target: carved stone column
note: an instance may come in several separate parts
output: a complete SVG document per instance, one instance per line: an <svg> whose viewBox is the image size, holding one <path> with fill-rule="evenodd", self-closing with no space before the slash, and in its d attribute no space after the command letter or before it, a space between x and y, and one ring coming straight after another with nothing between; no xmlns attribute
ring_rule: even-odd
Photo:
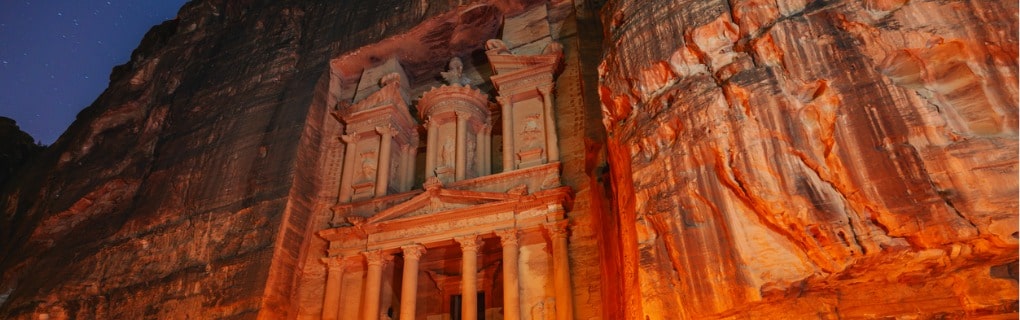
<svg viewBox="0 0 1020 320"><path fill-rule="evenodd" d="M458 237L454 239L461 245L463 255L462 262L462 308L461 312L463 320L477 320L477 259L480 243L476 234L470 236Z"/></svg>
<svg viewBox="0 0 1020 320"><path fill-rule="evenodd" d="M337 319L339 307L339 303L343 272L343 265L340 257L325 257L320 259L323 263L327 265L327 272L326 281L321 319L326 320L333 320Z"/></svg>
<svg viewBox="0 0 1020 320"><path fill-rule="evenodd" d="M512 125L512 113L511 115L512 102L509 98L500 96L498 99L501 105L502 115L503 154L503 172L507 172L515 170L514 161L514 131Z"/></svg>
<svg viewBox="0 0 1020 320"><path fill-rule="evenodd" d="M338 202L342 203L351 201L352 191L353 191L351 187L353 176L354 164L356 160L357 146L358 139L356 134L352 134L350 135L344 135L340 137L346 145L345 151L345 155L341 177L341 184L339 192Z"/></svg>
<svg viewBox="0 0 1020 320"><path fill-rule="evenodd" d="M466 172L466 149L467 145L466 141L467 127L467 122L471 115L465 112L456 112L457 123L456 126L456 154L455 177L456 181L464 180Z"/></svg>
<svg viewBox="0 0 1020 320"><path fill-rule="evenodd" d="M401 299L400 302L400 319L415 319L416 300L418 284L418 273L420 257L425 253L425 247L418 245L402 246L404 261L404 267L402 277Z"/></svg>
<svg viewBox="0 0 1020 320"><path fill-rule="evenodd" d="M436 154L438 147L438 123L430 117L430 118L426 120L425 124L427 131L427 147L426 145L427 152L426 157L425 178L435 176L436 162Z"/></svg>
<svg viewBox="0 0 1020 320"><path fill-rule="evenodd" d="M378 197L386 195L388 186L390 172L390 164L392 152L392 139L396 132L394 128L387 126L383 127L376 127L376 131L380 134L381 138L376 182L375 187L375 197Z"/></svg>
<svg viewBox="0 0 1020 320"><path fill-rule="evenodd" d="M481 161L482 165L480 171L480 176L491 175L491 141L492 125L487 123L482 127L481 136L482 151L481 155Z"/></svg>
<svg viewBox="0 0 1020 320"><path fill-rule="evenodd" d="M367 272L364 290L362 314L362 319L367 320L378 320L379 316L379 308L383 266L386 260L382 252L378 250L361 253L365 256L367 265Z"/></svg>
<svg viewBox="0 0 1020 320"><path fill-rule="evenodd" d="M538 88L541 94L544 102L546 143L548 156L548 162L552 162L559 161L559 157L558 140L556 130L556 125L554 119L555 116L553 108L552 91L551 85Z"/></svg>
<svg viewBox="0 0 1020 320"><path fill-rule="evenodd" d="M485 142L485 127L488 126L484 124L479 126L475 136L475 158L469 160L474 161L474 166L476 177L483 176L487 174L484 169L485 149L484 140Z"/></svg>
<svg viewBox="0 0 1020 320"><path fill-rule="evenodd" d="M413 188L414 184L415 165L417 148L413 144L409 144L404 146L405 150L404 154L405 158L403 174L404 178L404 186L403 191L409 191Z"/></svg>
<svg viewBox="0 0 1020 320"><path fill-rule="evenodd" d="M504 320L520 320L519 275L519 270L518 266L519 254L519 247L517 229L509 229L495 232L500 238L502 247L503 269L503 282L504 290L503 295L504 303Z"/></svg>
<svg viewBox="0 0 1020 320"><path fill-rule="evenodd" d="M567 251L567 220L561 220L559 221L545 224L544 226L549 235L553 246L552 250L554 275L554 282L556 301L556 309L557 319L573 319L572 314L572 297L570 284L569 267L569 259Z"/></svg>

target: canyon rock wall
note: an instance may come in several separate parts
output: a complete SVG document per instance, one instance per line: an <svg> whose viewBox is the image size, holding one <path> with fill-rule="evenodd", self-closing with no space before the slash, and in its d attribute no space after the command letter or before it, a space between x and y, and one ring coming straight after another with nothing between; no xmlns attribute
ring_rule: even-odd
<svg viewBox="0 0 1020 320"><path fill-rule="evenodd" d="M618 1L611 1L602 12L607 44L599 75L622 252L619 260L603 260L623 275L615 284L624 293L617 303L628 319L697 318L740 315L759 318L966 317L1017 312L1017 3L1011 2L963 1Z"/></svg>

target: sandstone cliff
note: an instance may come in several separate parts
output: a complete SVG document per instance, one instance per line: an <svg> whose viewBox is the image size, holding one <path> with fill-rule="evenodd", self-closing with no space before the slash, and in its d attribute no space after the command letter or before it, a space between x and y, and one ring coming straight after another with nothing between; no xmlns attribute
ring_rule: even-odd
<svg viewBox="0 0 1020 320"><path fill-rule="evenodd" d="M1017 7L1015 2L959 1L656 1L611 1L602 13L607 35L605 59L600 67L601 90L620 228L622 262L612 267L623 272L621 305L629 319L675 314L688 318L724 315L776 318L841 317L963 317L1016 312L1017 206Z"/></svg>
<svg viewBox="0 0 1020 320"><path fill-rule="evenodd" d="M61 138L11 178L0 198L0 316L20 320L41 315L87 319L199 318L316 318L321 289L309 284L323 273L313 236L336 194L337 129L327 113L338 105L336 81L399 51L410 76L427 84L452 54L472 56L505 18L544 4L553 37L565 45L566 62L556 87L564 179L577 193L571 219L570 248L576 319L971 317L1017 313L1017 6L1014 2L869 0L865 1L664 1L612 0L596 14L603 1L560 0L416 1L319 1L195 0L184 6L176 19L152 28L128 63L113 70L110 87L86 110ZM345 58L342 71L332 64L339 57Z"/></svg>

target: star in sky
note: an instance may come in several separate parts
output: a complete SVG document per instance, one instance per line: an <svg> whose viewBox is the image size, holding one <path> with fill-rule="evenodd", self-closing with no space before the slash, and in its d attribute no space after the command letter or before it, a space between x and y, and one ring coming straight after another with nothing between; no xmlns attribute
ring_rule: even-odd
<svg viewBox="0 0 1020 320"><path fill-rule="evenodd" d="M0 4L0 116L14 118L21 128L43 144L51 144L70 124L80 110L91 104L108 85L110 72L114 66L128 62L131 53L151 27L174 17L186 0L137 1L131 0L39 0L35 1L5 1Z"/></svg>

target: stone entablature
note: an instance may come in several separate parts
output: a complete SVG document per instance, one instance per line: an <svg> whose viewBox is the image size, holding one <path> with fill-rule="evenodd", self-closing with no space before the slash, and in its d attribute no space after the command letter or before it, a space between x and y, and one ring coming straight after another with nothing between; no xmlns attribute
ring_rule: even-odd
<svg viewBox="0 0 1020 320"><path fill-rule="evenodd" d="M527 190L534 193L555 188L561 187L559 162L514 171L507 173L494 174L442 185L444 189L453 190L465 190L494 193L505 193L514 188ZM331 208L336 218L332 219L332 225L337 226L347 224L346 217L358 216L366 219L376 215L382 211L398 205L425 191L421 189L415 189L407 192L347 203L338 203Z"/></svg>
<svg viewBox="0 0 1020 320"><path fill-rule="evenodd" d="M565 205L570 199L570 187L562 187L538 192L534 194L525 194L524 188L515 188L506 193L483 192L447 189L437 185L401 204L381 212L369 219L354 219L353 225L320 231L319 235L330 242L329 255L350 255L366 250L394 250L404 245L419 243L427 244L441 242L455 237L490 233L495 230L516 228L521 230L539 228L545 223L562 220L565 216Z"/></svg>

